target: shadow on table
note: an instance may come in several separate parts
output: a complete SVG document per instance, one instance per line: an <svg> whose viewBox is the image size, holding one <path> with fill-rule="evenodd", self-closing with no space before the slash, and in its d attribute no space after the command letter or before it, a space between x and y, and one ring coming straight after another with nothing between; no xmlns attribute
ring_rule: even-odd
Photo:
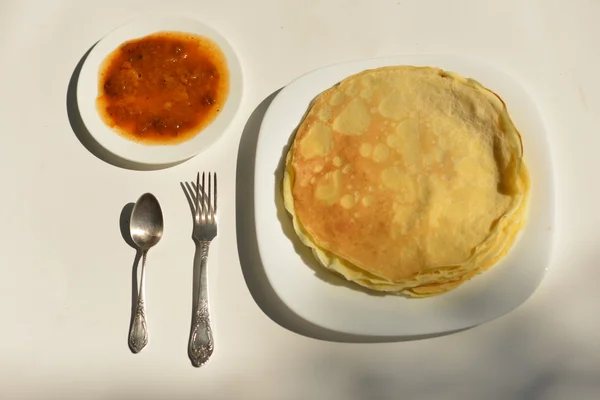
<svg viewBox="0 0 600 400"><path fill-rule="evenodd" d="M99 159L107 163L120 168L140 171L164 169L181 163L186 160L175 163L156 165L142 164L124 159L111 153L99 144L90 133L84 123L79 110L77 95L77 90L78 82L82 67L90 53L96 44L93 45L83 56L75 68L69 81L66 98L66 105L69 122L75 135L82 145L91 153Z"/></svg>
<svg viewBox="0 0 600 400"><path fill-rule="evenodd" d="M268 281L265 270L260 258L255 230L254 199L254 178L255 158L259 129L267 109L280 90L277 90L260 103L251 115L243 130L238 152L236 176L236 225L238 249L243 275L253 298L264 313L282 327L301 335L321 340L340 342L372 343L417 340L443 336L462 331L461 330L428 335L391 337L387 336L355 335L323 328L303 319L287 307L278 297ZM302 246L294 236L289 218L285 218L281 196L276 195L275 200L278 206L278 217L286 234L294 244L296 250L305 262L314 272L316 277L335 285L340 285L372 295L382 295L356 286L318 267L309 250ZM275 172L279 178L282 173L282 167L280 164ZM287 148L282 150L282 161ZM265 191L273 188L264 188Z"/></svg>

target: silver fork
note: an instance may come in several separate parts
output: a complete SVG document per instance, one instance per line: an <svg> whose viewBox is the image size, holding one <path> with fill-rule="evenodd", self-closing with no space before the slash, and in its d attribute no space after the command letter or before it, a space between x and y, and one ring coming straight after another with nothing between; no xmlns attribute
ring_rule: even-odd
<svg viewBox="0 0 600 400"><path fill-rule="evenodd" d="M193 315L191 332L188 347L188 354L193 366L199 367L206 363L213 353L214 345L210 320L207 278L207 262L210 243L217 236L217 178L216 173L208 173L208 186L205 186L205 173L202 173L202 180L200 185L200 176L198 172L195 187L186 182L184 188L192 209L194 220L192 237L196 245L196 251L194 259L194 270L199 265L199 276L198 299L194 299L195 309Z"/></svg>

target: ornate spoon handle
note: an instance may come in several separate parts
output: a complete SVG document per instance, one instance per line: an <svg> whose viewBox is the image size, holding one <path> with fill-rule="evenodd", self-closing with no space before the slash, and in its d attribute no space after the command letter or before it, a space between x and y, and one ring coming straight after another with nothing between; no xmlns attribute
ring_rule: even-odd
<svg viewBox="0 0 600 400"><path fill-rule="evenodd" d="M145 265L147 252L145 250L142 254L142 261L140 281L140 287L138 295L138 300L134 319L130 329L129 340L129 346L133 353L138 353L145 347L148 341L148 334L146 318L145 301Z"/></svg>
<svg viewBox="0 0 600 400"><path fill-rule="evenodd" d="M188 349L189 356L193 366L199 367L206 363L212 354L214 346L212 332L210 324L210 318L208 302L207 265L207 261L210 241L200 241L197 245L194 263L200 262L200 283L198 293L198 299L194 313L193 322Z"/></svg>

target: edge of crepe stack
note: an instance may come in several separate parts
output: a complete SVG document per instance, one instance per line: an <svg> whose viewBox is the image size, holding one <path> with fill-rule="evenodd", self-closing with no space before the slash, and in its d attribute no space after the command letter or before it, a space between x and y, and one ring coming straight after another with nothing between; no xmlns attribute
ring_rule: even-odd
<svg viewBox="0 0 600 400"><path fill-rule="evenodd" d="M516 188L512 207L496 221L487 239L474 248L470 257L461 264L441 266L430 268L409 278L396 281L390 281L366 270L348 260L342 258L319 246L302 225L295 212L292 191L294 180L294 172L292 166L292 149L296 142L292 143L286 155L282 191L285 208L291 216L295 232L305 246L311 249L315 257L322 266L361 286L378 291L404 295L410 297L428 297L448 292L477 275L489 269L508 254L526 221L529 190L530 186L529 173L523 161L523 146L520 134L512 122L505 104L499 95L488 89L475 80L465 78L453 72L444 71L445 74L483 91L492 103L500 103L499 109L502 110L503 122L511 124L508 128L520 145L520 152L517 156L514 181ZM344 78L349 79L355 76L369 71L369 70ZM308 109L307 114L313 106L314 100Z"/></svg>

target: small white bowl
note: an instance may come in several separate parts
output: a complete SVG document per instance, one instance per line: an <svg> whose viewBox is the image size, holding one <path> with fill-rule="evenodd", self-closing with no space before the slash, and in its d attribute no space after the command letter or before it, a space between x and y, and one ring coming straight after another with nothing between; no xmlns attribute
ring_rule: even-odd
<svg viewBox="0 0 600 400"><path fill-rule="evenodd" d="M85 60L80 73L77 86L77 102L80 114L85 126L93 138L108 151L124 159L142 164L167 164L179 162L190 158L208 148L221 137L235 116L241 102L243 91L242 69L238 57L226 39L212 28L199 21L185 17L169 16L146 16L131 21L115 29L99 41L90 52ZM145 145L126 139L106 125L101 118L96 107L96 99L98 95L98 75L101 64L106 57L126 41L146 36L161 31L173 31L191 33L207 37L215 42L221 49L225 55L230 77L229 94L222 109L213 122L208 125L196 136L182 143L171 145Z"/></svg>

